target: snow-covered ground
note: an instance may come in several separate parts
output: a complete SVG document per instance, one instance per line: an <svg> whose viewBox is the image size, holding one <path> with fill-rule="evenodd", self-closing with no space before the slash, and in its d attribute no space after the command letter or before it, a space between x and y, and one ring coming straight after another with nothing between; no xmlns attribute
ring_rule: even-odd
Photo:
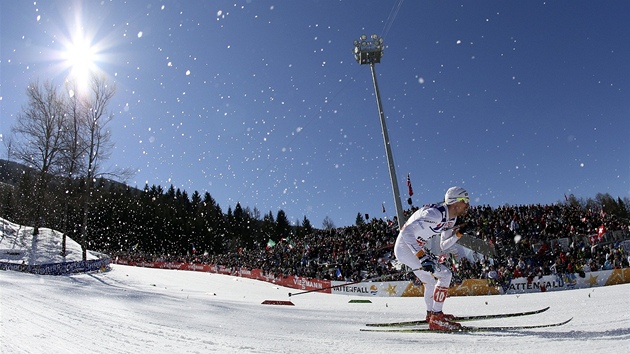
<svg viewBox="0 0 630 354"><path fill-rule="evenodd" d="M162 270L113 265L110 272L64 276L43 276L0 270L0 353L234 353L350 353L463 353L518 352L524 353L574 351L582 353L630 352L630 284L578 290L517 295L470 297L454 297L447 300L445 310L460 315L529 310L551 305L550 310L542 314L518 318L484 321L477 324L534 324L552 322L574 317L570 323L560 327L499 333L454 334L440 333L372 333L359 331L365 323L414 319L422 316L425 310L420 298L369 298L373 303L349 303L354 297L313 293L288 297L290 289L259 281L216 274L171 270ZM265 300L290 300L295 306L261 304Z"/></svg>
<svg viewBox="0 0 630 354"><path fill-rule="evenodd" d="M0 218L0 262L32 265L53 264L67 262L74 262L82 260L82 253L81 246L75 241L67 236L66 241L66 255L62 257L61 253L63 240L63 233L47 228L39 228L39 235L33 236L33 227L19 225L11 222L5 219ZM88 251L85 256L89 260L97 259L97 256Z"/></svg>
<svg viewBox="0 0 630 354"><path fill-rule="evenodd" d="M0 270L0 353L333 353L530 353L571 351L578 353L630 352L630 284L565 291L526 294L471 297L452 297L445 303L445 311L459 315L484 314L532 310L550 306L546 313L524 317L466 323L471 325L538 324L573 318L566 326L496 333L373 333L360 331L366 323L410 320L424 317L425 310L422 298L369 298L372 303L350 303L354 299L366 300L352 296L310 293L289 297L288 293L297 291L261 281L200 272L153 269L112 265L111 271L67 276L48 276ZM261 304L266 300L291 301L295 306ZM0 248L18 250L14 240ZM29 259L42 260L42 256L31 254Z"/></svg>

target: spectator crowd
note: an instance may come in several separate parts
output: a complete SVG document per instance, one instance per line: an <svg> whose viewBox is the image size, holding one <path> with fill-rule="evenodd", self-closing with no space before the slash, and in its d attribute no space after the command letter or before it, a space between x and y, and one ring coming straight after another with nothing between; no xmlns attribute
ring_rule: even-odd
<svg viewBox="0 0 630 354"><path fill-rule="evenodd" d="M496 255L491 258L480 255L471 260L466 258L447 260L454 271L454 281L486 278L491 282L501 283L507 279L522 277L537 277L551 274L576 273L582 275L591 271L624 268L629 267L630 255L630 240L630 224L629 220L594 212L584 208L567 204L507 206L496 208L486 206L471 206L466 216L458 220L464 232L483 240L494 247ZM403 269L393 256L393 247L398 231L396 220L373 219L355 226L314 231L300 239L281 239L273 246L218 255L184 255L175 257L145 255L140 253L117 255L128 259L151 261L173 261L222 265L234 269L244 268L253 269L257 268L276 276L296 276L320 279L355 281L371 279L388 280L400 280L413 279L412 274ZM411 214L415 209L405 212Z"/></svg>

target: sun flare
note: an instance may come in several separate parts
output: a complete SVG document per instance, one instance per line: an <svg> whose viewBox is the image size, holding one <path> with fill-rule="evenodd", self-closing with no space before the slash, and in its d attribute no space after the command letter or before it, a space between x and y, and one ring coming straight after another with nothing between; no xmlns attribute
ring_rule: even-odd
<svg viewBox="0 0 630 354"><path fill-rule="evenodd" d="M57 63L51 69L57 74L62 74L66 82L71 83L73 87L81 92L87 92L93 77L107 75L103 66L108 60L108 51L117 44L114 31L105 31L101 21L90 12L86 12L80 5L63 15L64 20L60 21L56 30L50 31L55 45L50 50L48 57Z"/></svg>
<svg viewBox="0 0 630 354"><path fill-rule="evenodd" d="M79 78L85 78L90 71L95 69L95 65L94 61L95 57L95 52L90 43L80 38L78 41L74 41L68 49L67 47L67 57L66 59L71 68L71 73L75 75Z"/></svg>
<svg viewBox="0 0 630 354"><path fill-rule="evenodd" d="M75 82L77 86L84 88L88 85L92 75L97 73L98 69L96 64L97 54L95 47L82 34L78 33L73 36L71 40L66 43L63 54L63 59L70 72L68 76L68 80Z"/></svg>

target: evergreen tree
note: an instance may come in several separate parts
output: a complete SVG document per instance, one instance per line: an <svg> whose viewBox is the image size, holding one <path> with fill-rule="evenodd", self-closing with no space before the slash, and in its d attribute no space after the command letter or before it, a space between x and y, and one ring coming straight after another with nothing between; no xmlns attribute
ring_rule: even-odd
<svg viewBox="0 0 630 354"><path fill-rule="evenodd" d="M277 214L276 223L276 236L280 239L285 238L289 238L291 234L291 226L286 214L283 210L279 210Z"/></svg>
<svg viewBox="0 0 630 354"><path fill-rule="evenodd" d="M302 240L303 239L308 235L313 233L313 229L311 224L309 220L306 216L304 216L302 221L297 223L298 227L296 227L296 235L298 240Z"/></svg>
<svg viewBox="0 0 630 354"><path fill-rule="evenodd" d="M357 226L361 226L365 224L365 222L361 213L359 212L356 217L355 221L355 225Z"/></svg>
<svg viewBox="0 0 630 354"><path fill-rule="evenodd" d="M2 188L0 190L3 196L2 199L2 208L0 214L4 219L14 220L15 212L14 203L13 188Z"/></svg>
<svg viewBox="0 0 630 354"><path fill-rule="evenodd" d="M630 211L628 208L628 207L620 197L619 196L617 201L619 208L619 212L618 216L624 220L628 220L630 215Z"/></svg>

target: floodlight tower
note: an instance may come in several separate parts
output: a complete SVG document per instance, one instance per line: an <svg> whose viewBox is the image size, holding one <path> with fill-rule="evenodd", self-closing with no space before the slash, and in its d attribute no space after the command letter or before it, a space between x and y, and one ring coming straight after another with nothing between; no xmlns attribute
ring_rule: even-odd
<svg viewBox="0 0 630 354"><path fill-rule="evenodd" d="M396 209L399 229L401 229L406 220L403 211L398 185L398 181L396 175L386 123L380 97L375 69L375 64L380 62L383 52L383 38L379 38L376 34L373 34L370 41L364 33L359 40L355 40L353 53L358 63L362 65L369 64L371 70L382 131L388 164L390 177Z"/></svg>

